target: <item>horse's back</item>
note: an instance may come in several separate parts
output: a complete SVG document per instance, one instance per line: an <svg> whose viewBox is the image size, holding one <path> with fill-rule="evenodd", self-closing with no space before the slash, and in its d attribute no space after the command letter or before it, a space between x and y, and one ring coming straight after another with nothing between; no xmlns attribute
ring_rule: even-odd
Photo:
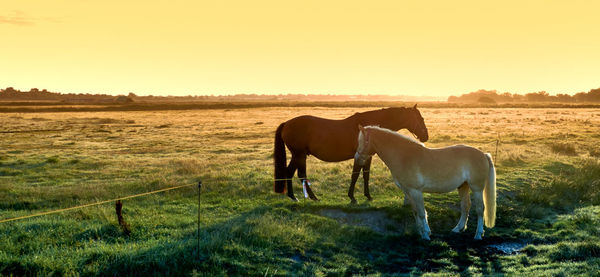
<svg viewBox="0 0 600 277"><path fill-rule="evenodd" d="M342 121L340 120L328 119L310 115L303 115L291 119L285 122L286 125L296 129L301 128L310 128L315 126L316 125L324 125L322 124L329 125L334 124L337 122Z"/></svg>
<svg viewBox="0 0 600 277"><path fill-rule="evenodd" d="M438 182L443 183L451 180L457 187L464 182L477 183L477 185L482 185L488 175L489 169L489 165L488 160L483 152L476 148L466 145L455 145L450 147L428 149L427 153L421 164L421 168L427 168L430 173Z"/></svg>
<svg viewBox="0 0 600 277"><path fill-rule="evenodd" d="M322 118L314 116L306 115L296 117L285 122L285 126L283 130L282 135L287 144L289 143L293 144L293 141L298 140L305 141L309 137L313 136L316 134L321 133L329 128L334 128L339 124L339 120L334 120Z"/></svg>
<svg viewBox="0 0 600 277"><path fill-rule="evenodd" d="M290 150L313 155L318 158L325 161L342 161L352 158L356 147L356 138L359 130L346 120L337 120L327 119L308 115L304 115L289 120L285 122L285 126L282 132L282 138Z"/></svg>
<svg viewBox="0 0 600 277"><path fill-rule="evenodd" d="M442 148L429 148L430 152L434 153L435 157L439 162L440 158L450 161L458 166L464 166L464 164L468 164L477 165L483 164L487 165L487 159L482 151L474 147L461 144L451 146Z"/></svg>

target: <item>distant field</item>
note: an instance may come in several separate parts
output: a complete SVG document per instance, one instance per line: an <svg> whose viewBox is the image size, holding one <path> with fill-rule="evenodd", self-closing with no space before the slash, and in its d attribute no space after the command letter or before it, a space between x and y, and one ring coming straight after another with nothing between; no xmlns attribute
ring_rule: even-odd
<svg viewBox="0 0 600 277"><path fill-rule="evenodd" d="M53 101L0 101L0 113L64 112L91 112L114 111L163 111L186 110L227 109L272 108L299 107L308 108L324 107L333 108L357 108L380 107L394 107L411 106L418 102L420 107L429 108L542 108L579 108L596 109L600 108L600 103L577 103L537 102L524 103L522 102L493 104L473 103L430 102L424 101L413 102L391 101L308 101L282 100L260 101L171 101L143 101L130 103L82 101L73 102Z"/></svg>
<svg viewBox="0 0 600 277"><path fill-rule="evenodd" d="M126 111L31 112L48 108L37 106L0 106L0 219L110 199L167 187L202 182L200 252L196 241L197 197L196 186L124 201L124 216L131 227L131 236L125 236L119 228L112 204L0 224L0 274L29 275L262 275L376 275L412 274L417 275L583 275L600 275L600 108L492 108L453 108L425 104L421 111L430 132L429 148L461 143L478 147L494 156L498 175L498 219L495 229L487 229L482 242L473 242L475 212L472 208L467 231L458 235L450 232L460 217L458 194L426 194L425 201L433 234L430 243L418 239L410 209L402 206L403 193L392 182L389 171L378 158L374 158L370 186L374 201L368 202L362 194L362 180L357 189L358 205L349 205L347 194L352 162L327 163L308 157L308 176L320 201L301 200L298 204L272 192L272 152L274 131L279 123L302 114L342 119L356 112L379 108L379 103L342 107L322 105L294 107L220 106L174 110ZM301 198L301 187L296 180L295 195Z"/></svg>

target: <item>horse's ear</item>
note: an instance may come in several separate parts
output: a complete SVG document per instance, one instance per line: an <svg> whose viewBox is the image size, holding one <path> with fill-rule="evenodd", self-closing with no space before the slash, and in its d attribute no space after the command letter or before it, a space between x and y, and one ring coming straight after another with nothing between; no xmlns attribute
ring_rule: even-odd
<svg viewBox="0 0 600 277"><path fill-rule="evenodd" d="M417 104L416 103L413 107L413 109L416 109L417 108Z"/></svg>
<svg viewBox="0 0 600 277"><path fill-rule="evenodd" d="M358 126L360 132L364 132L364 128L360 123Z"/></svg>

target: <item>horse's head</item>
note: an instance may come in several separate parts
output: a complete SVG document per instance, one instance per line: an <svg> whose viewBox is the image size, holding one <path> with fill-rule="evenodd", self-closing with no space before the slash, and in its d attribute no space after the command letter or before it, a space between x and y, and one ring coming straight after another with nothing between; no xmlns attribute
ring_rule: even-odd
<svg viewBox="0 0 600 277"><path fill-rule="evenodd" d="M416 135L421 142L426 142L429 138L428 134L428 130L425 124L420 112L417 108L417 103L412 108L408 108L408 119L407 123L408 123L407 129L411 132Z"/></svg>
<svg viewBox="0 0 600 277"><path fill-rule="evenodd" d="M370 157L376 153L370 143L370 136L369 129L359 125L358 146L354 157L355 161L358 165L363 166Z"/></svg>

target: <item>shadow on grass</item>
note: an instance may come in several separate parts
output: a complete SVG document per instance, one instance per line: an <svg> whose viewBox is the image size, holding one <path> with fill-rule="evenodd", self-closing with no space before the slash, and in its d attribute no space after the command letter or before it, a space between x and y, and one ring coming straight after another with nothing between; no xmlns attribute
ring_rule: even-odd
<svg viewBox="0 0 600 277"><path fill-rule="evenodd" d="M497 258L500 254L487 245L504 241L504 237L496 236L487 237L481 242L474 241L472 232L476 226L470 226L466 233L458 234L440 230L432 235L432 241L423 241L413 234L379 233L367 227L340 224L333 219L315 214L319 209L338 209L346 206L312 206L308 208L299 205L280 203L274 206L257 208L240 214L222 222L201 228L199 243L195 232L184 234L181 239L168 240L148 249L123 253L89 253L99 264L98 272L92 274L112 275L185 274L195 272L201 275L263 275L267 273L277 275L313 275L317 274L336 275L409 273L419 275L428 272L460 272L469 277L469 267L478 268L483 274L502 273L503 269ZM407 208L397 208L397 212L405 214ZM93 259L87 256L86 261Z"/></svg>
<svg viewBox="0 0 600 277"><path fill-rule="evenodd" d="M0 266L0 274L33 275L56 273L64 275L74 272L84 275L187 275L193 274L210 276L219 275L328 275L409 274L418 276L426 273L459 274L464 276L504 274L511 270L504 268L502 253L489 246L503 243L520 241L517 228L536 229L531 223L513 222L521 213L516 209L514 219L507 212L494 229L488 229L483 241L473 241L475 220L472 213L466 232L459 234L449 232L453 226L446 223L457 219L456 215L449 215L447 208L430 213L430 221L433 232L431 241L422 241L412 230L415 224L408 207L375 207L367 204L354 206L316 203L305 204L282 201L270 201L267 196L268 205L248 209L224 219L203 218L198 242L195 222L180 223L175 227L151 230L144 226L134 227L130 237L123 236L117 227L109 224L99 225L92 228L80 228L78 232L68 235L65 245L53 247L36 255L58 254L66 256L70 263L62 265L52 260L40 261L27 256L4 259ZM403 221L410 222L407 232L378 231L365 226L341 223L334 218L320 215L322 210L336 210L351 214L386 213L388 218L403 226ZM583 257L585 253L597 253L597 244L576 246L582 249L575 252L556 251L555 257L565 260ZM576 216L572 220L590 221L589 226L597 226L593 213Z"/></svg>

